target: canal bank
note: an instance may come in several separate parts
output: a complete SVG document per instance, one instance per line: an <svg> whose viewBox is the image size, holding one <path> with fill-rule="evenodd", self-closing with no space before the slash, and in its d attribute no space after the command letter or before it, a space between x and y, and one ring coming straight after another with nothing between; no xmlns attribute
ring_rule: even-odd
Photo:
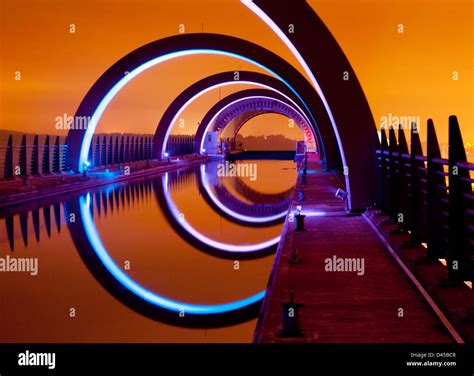
<svg viewBox="0 0 474 376"><path fill-rule="evenodd" d="M86 175L70 173L53 174L31 177L20 179L7 180L0 182L0 209L5 209L34 201L41 200L61 195L98 187L104 185L147 176L153 174L171 171L179 168L190 167L200 163L209 161L209 157L205 156L191 155L187 155L165 161L143 161L130 164L130 166L114 166L109 169L104 169L89 171Z"/></svg>
<svg viewBox="0 0 474 376"><path fill-rule="evenodd" d="M216 179L217 161L160 173L41 200L3 210L0 219L0 255L5 259L7 255L23 259L38 258L38 275L32 276L28 273L0 272L0 283L10 287L0 293L4 315L12 319L0 326L5 342L60 342L69 341L90 343L107 341L128 342L246 342L251 342L258 312L235 311L236 323L223 322L219 316L210 315L206 327L190 327L193 318L188 314L178 319L177 325L171 325L160 315L151 319L116 296L124 291L116 284L117 289L108 290L102 273L95 272L100 263L91 261L91 250L82 244L74 244L72 234L77 232L76 226L71 226L70 213L76 214L74 223L78 224L85 218L89 218L104 248L120 269L138 283L166 299L197 305L218 305L242 301L250 297L263 295L274 258L274 254L264 254L255 258L246 258L237 254L230 258L214 253L190 240L192 235L199 232L199 238L234 246L258 244L280 236L282 223L255 227L225 217L206 200L203 188L199 182L204 179L215 192L216 185L225 188L239 200L246 196L247 190L238 188L243 184L267 198L287 192L293 187L297 174L291 161L257 161L259 174L256 182L235 177ZM82 198L90 208L81 212L74 209L74 203L80 203ZM179 231L170 220L168 207L176 208L174 220L183 231ZM23 307L35 301L35 315ZM223 196L219 196L225 206L231 203ZM75 317L70 316L70 308L75 308ZM166 201L159 193L159 189L166 193ZM194 229L185 236L184 230ZM43 325L53 321L55 325Z"/></svg>

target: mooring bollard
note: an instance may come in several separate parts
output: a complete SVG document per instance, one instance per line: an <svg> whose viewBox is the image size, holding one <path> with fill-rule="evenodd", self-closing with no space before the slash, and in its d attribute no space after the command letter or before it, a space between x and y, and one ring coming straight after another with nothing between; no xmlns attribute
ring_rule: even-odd
<svg viewBox="0 0 474 376"><path fill-rule="evenodd" d="M289 262L291 264L298 264L299 262L298 253L299 255L298 249L292 249L290 253L290 257Z"/></svg>
<svg viewBox="0 0 474 376"><path fill-rule="evenodd" d="M305 215L301 214L302 207L301 206L297 206L297 212L294 216L296 219L296 226L295 231L305 231L305 226L304 221Z"/></svg>
<svg viewBox="0 0 474 376"><path fill-rule="evenodd" d="M300 316L299 311L304 304L294 302L294 293L292 289L290 293L290 298L289 302L280 302L282 310L282 326L278 334L281 337L300 337L304 335L302 330L300 327Z"/></svg>

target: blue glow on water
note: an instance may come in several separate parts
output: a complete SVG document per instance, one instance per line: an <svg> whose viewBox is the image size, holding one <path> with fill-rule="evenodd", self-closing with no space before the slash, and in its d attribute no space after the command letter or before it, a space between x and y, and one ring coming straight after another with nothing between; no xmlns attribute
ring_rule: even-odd
<svg viewBox="0 0 474 376"><path fill-rule="evenodd" d="M265 294L265 290L245 299L223 304L213 305L198 305L175 301L159 295L143 287L125 273L120 268L111 257L105 248L94 224L90 209L90 193L85 196L80 197L80 211L83 222L84 229L88 239L94 251L102 263L105 267L119 283L138 297L158 307L176 312L183 312L191 314L202 315L219 314L239 310L262 300Z"/></svg>

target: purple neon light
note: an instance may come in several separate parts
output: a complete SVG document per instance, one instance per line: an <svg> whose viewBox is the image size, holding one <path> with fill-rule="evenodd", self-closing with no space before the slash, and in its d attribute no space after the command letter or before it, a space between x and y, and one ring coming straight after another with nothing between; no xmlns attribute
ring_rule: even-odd
<svg viewBox="0 0 474 376"><path fill-rule="evenodd" d="M249 99L271 99L272 101L276 101L286 106L287 106L297 113L306 121L306 119L301 112L298 111L293 107L284 102L277 99L265 96L248 96L250 97L241 98L234 101L228 104L219 110L213 117L206 126L204 133L205 134L207 133L210 127L215 121L220 114L228 108L237 103L248 100ZM200 148L201 152L203 152L203 148L204 142L205 137L203 137L201 141ZM306 135L304 131L303 134L306 139ZM305 123L308 125L309 127L309 123ZM277 92L279 91L274 90ZM314 138L314 133L313 136Z"/></svg>
<svg viewBox="0 0 474 376"><path fill-rule="evenodd" d="M244 84L253 85L267 89L277 93L281 95L286 99L292 103L298 110L298 111L294 108L291 108L296 112L298 112L300 116L305 120L306 124L311 124L311 123L301 108L296 102L286 95L280 91L272 87L258 82L246 81L230 81L225 83L216 84L205 89L195 95L187 101L183 105L176 113L169 125L167 129L162 147L161 155L163 156L165 152L167 145L168 139L174 124L185 109L193 102L206 93L214 89L221 87L238 84ZM313 138L315 138L314 130L310 127L313 134ZM202 142L199 149L202 151ZM207 127L206 130L207 133Z"/></svg>
<svg viewBox="0 0 474 376"><path fill-rule="evenodd" d="M209 238L198 231L187 222L185 218L176 206L170 196L168 189L168 173L165 173L163 181L164 195L167 205L176 221L191 235L203 243L224 252L232 252L245 253L258 252L270 247L278 243L280 239L280 235L274 238L264 242L247 245L232 244L220 242Z"/></svg>

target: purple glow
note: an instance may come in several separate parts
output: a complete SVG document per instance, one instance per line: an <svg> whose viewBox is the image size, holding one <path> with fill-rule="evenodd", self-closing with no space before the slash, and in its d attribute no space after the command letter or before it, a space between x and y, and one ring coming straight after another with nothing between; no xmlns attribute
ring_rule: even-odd
<svg viewBox="0 0 474 376"><path fill-rule="evenodd" d="M274 238L264 242L254 244L246 245L233 244L223 243L209 238L198 231L187 222L184 215L178 209L171 198L168 189L168 173L166 173L162 182L166 203L176 221L191 235L203 243L224 252L231 252L248 253L260 251L278 243L280 239L280 235Z"/></svg>
<svg viewBox="0 0 474 376"><path fill-rule="evenodd" d="M207 133L210 127L215 121L220 114L225 110L231 106L242 101L245 101L249 99L270 99L274 101L278 102L290 108L294 111L298 113L306 122L306 118L298 111L290 105L284 102L277 99L265 96L248 96L250 97L241 98L234 101L228 104L219 110L213 117L206 126L204 133L205 134ZM203 152L203 148L205 137L203 137L201 141L200 148L201 152ZM302 131L303 135L305 138L305 142L307 141L306 136L306 132ZM309 127L309 123L305 123L308 125ZM279 91L274 90L277 92ZM314 132L313 135L314 138Z"/></svg>
<svg viewBox="0 0 474 376"><path fill-rule="evenodd" d="M171 121L167 129L162 147L161 155L163 156L167 146L168 139L174 124L182 113L190 104L203 95L208 92L214 89L221 87L238 84L244 84L253 85L267 89L277 93L281 95L286 99L292 103L296 108L291 107L294 111L299 113L299 114L305 121L309 125L311 123L299 105L289 97L283 93L278 90L266 85L257 82L247 81L230 81L211 86L205 89L198 93L187 101L179 110L175 115ZM314 139L315 137L314 130L310 127ZM201 143L200 148L201 152L203 152L203 143ZM206 128L206 133L208 128Z"/></svg>
<svg viewBox="0 0 474 376"><path fill-rule="evenodd" d="M204 163L201 167L201 181L204 188L207 192L209 196L216 206L217 206L224 212L234 218L245 222L256 223L264 223L279 219L283 217L287 214L287 211L284 211L278 214L272 216L262 217L252 217L240 214L230 209L221 203L217 197L216 198L214 194L209 186L209 185L204 177L206 173L205 170L205 166Z"/></svg>

